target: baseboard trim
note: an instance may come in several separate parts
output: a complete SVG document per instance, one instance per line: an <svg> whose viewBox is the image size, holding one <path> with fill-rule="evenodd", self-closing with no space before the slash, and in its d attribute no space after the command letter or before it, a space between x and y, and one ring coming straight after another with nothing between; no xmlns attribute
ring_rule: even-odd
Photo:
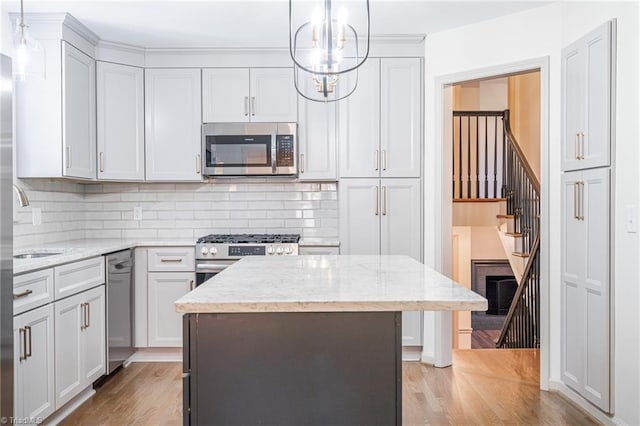
<svg viewBox="0 0 640 426"><path fill-rule="evenodd" d="M435 357L426 355L423 353L422 353L420 358L420 362L428 365L435 366Z"/></svg>
<svg viewBox="0 0 640 426"><path fill-rule="evenodd" d="M402 361L421 361L422 348L421 346L402 346Z"/></svg>
<svg viewBox="0 0 640 426"><path fill-rule="evenodd" d="M576 392L561 382L553 380L549 380L549 390L558 394L597 421L605 425L616 426L625 424L617 421L607 414L604 413L590 403Z"/></svg>
<svg viewBox="0 0 640 426"><path fill-rule="evenodd" d="M183 362L183 353L182 348L138 348L136 352L128 360L129 363L136 362Z"/></svg>
<svg viewBox="0 0 640 426"><path fill-rule="evenodd" d="M61 422L72 413L79 407L96 393L91 384L90 386L80 393L75 397L68 402L60 409L55 412L49 417L45 420L45 424L53 426L57 425Z"/></svg>

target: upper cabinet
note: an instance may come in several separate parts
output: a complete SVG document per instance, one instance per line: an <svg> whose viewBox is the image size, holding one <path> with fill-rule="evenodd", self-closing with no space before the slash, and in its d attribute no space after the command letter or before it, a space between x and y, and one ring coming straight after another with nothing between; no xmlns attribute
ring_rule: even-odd
<svg viewBox="0 0 640 426"><path fill-rule="evenodd" d="M95 61L89 56L65 41L55 40L44 40L42 44L46 52L47 66L47 74L44 80L19 82L16 87L16 129L17 173L18 177L68 177L84 179L96 179L96 84Z"/></svg>
<svg viewBox="0 0 640 426"><path fill-rule="evenodd" d="M144 73L142 68L97 61L97 136L98 158L98 179L105 180L145 180L144 167Z"/></svg>
<svg viewBox="0 0 640 426"><path fill-rule="evenodd" d="M154 181L201 181L201 73L199 69L145 69L145 103L146 179Z"/></svg>
<svg viewBox="0 0 640 426"><path fill-rule="evenodd" d="M293 81L293 70L289 68L214 68L202 70L202 122L297 122L297 99Z"/></svg>
<svg viewBox="0 0 640 426"><path fill-rule="evenodd" d="M369 58L358 71L358 81L355 93L339 103L339 115L340 177L420 177L421 131L421 106L422 102L421 67L421 58ZM356 78L353 74L340 78L351 79ZM349 83L341 87L350 87Z"/></svg>
<svg viewBox="0 0 640 426"><path fill-rule="evenodd" d="M298 135L299 159L299 180L337 180L336 112L336 102L325 103L311 101L299 96L298 101L299 108ZM314 84L311 79L305 79L300 83L307 85L306 90L311 90Z"/></svg>
<svg viewBox="0 0 640 426"><path fill-rule="evenodd" d="M563 127L562 138L562 165L564 171L610 166L612 97L614 57L613 38L615 21L610 21L563 49L562 54L562 123Z"/></svg>

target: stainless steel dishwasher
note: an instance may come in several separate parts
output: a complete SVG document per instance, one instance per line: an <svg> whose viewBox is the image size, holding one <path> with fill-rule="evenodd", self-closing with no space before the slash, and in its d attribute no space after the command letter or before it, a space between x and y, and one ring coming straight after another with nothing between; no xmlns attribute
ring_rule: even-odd
<svg viewBox="0 0 640 426"><path fill-rule="evenodd" d="M107 255L107 279L106 286L107 308L107 374L111 374L129 358L135 351L133 343L134 293L133 280L134 262L132 250L128 249Z"/></svg>

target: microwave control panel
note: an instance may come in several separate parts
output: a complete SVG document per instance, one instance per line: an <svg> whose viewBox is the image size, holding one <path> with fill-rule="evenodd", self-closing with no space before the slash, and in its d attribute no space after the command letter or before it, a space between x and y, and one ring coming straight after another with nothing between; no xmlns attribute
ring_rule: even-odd
<svg viewBox="0 0 640 426"><path fill-rule="evenodd" d="M276 135L277 166L292 167L294 166L294 139L293 135Z"/></svg>

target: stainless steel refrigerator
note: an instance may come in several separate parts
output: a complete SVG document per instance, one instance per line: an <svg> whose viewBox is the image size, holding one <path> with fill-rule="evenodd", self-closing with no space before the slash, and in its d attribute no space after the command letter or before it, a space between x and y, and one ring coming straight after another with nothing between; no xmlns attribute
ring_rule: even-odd
<svg viewBox="0 0 640 426"><path fill-rule="evenodd" d="M13 205L12 184L13 180L12 171L12 87L11 58L0 54L0 416L5 419L13 416L13 268Z"/></svg>

